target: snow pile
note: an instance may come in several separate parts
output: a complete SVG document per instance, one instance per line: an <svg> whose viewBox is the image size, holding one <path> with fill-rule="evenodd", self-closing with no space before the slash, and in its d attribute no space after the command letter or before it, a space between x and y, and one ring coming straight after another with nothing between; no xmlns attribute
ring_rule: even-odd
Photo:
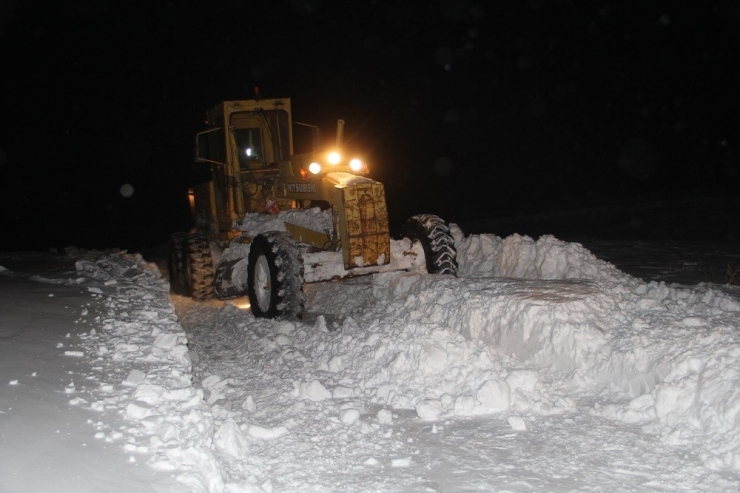
<svg viewBox="0 0 740 493"><path fill-rule="evenodd" d="M635 357L635 370L649 374L640 386L632 385L627 393L631 400L605 405L595 405L594 413L630 423L642 424L644 430L659 433L666 444L682 446L696 451L706 466L712 469L740 469L740 334L737 329L740 318L740 303L723 292L706 287L689 290L671 288L662 283L650 283L637 290L641 297L625 304L633 313L631 324L609 348L613 354L630 351ZM599 367L606 370L606 364Z"/></svg>
<svg viewBox="0 0 740 493"><path fill-rule="evenodd" d="M231 305L208 312L184 299L180 308L184 322L195 332L191 347L198 356L195 366L212 410L227 482L257 491L280 484L296 492L326 485L311 472L320 469L336 488L357 484L353 476L387 462L391 468L414 467L413 451L394 443L392 433L398 414L411 409L420 420L434 423L483 414L501 414L513 430L526 431L533 420L583 409L655 432L666 442L697 451L707 467L736 468L740 442L737 421L740 352L736 332L738 301L710 289L674 289L661 284L646 284L595 258L581 246L546 237L537 240L516 236L502 240L492 235L461 237L457 231L461 277L453 278L410 272L377 273L370 283L359 279L307 286L307 306L307 322L259 320ZM304 457L304 450L322 450L320 455ZM386 459L378 450L396 450ZM370 489L382 483L363 482Z"/></svg>
<svg viewBox="0 0 740 493"><path fill-rule="evenodd" d="M75 394L75 403L103 413L122 413L131 424L124 430L99 429L98 438L118 442L134 454L147 452L154 467L172 470L195 491L254 492L377 489L418 485L413 472L424 466L416 443L423 425L428 444L452 422L484 415L499 417L511 432L532 434L541 422L584 414L641 429L678 450L698 457L705 468L740 470L740 302L706 285L688 289L638 281L596 258L581 246L546 236L537 240L515 235L504 240L489 234L465 237L453 227L459 254L460 278L412 272L388 272L365 278L307 285L307 313L303 321L261 320L229 303L208 305L175 296L181 327L168 301L167 285L137 257L107 254L96 262L78 261L78 274L95 297L104 297L107 313L77 347L84 356L96 355L100 388L91 395ZM414 422L417 432L401 440L399 423ZM190 352L186 349L183 326L187 329Z"/></svg>
<svg viewBox="0 0 740 493"><path fill-rule="evenodd" d="M178 322L169 299L169 286L156 269L143 262L140 256L118 254L101 256L97 261L78 260L76 264L78 278L74 282L85 285L94 297L102 298L106 314L95 321L99 329L93 329L80 340L81 355L96 355L98 362L93 368L93 378L100 388L72 400L72 404L86 406L104 416L109 413L122 414L130 425L121 431L106 429L100 420L95 438L112 442L123 442L124 449L134 454L150 454L149 464L156 468L175 471L179 480L195 491L223 492L220 464L212 450L213 420L203 398L203 390L193 387L190 362L185 334Z"/></svg>
<svg viewBox="0 0 740 493"><path fill-rule="evenodd" d="M212 251L215 263L224 262L231 262L233 284L237 287L236 291L246 292L246 283L249 251L251 239L257 235L269 231L286 231L285 223L296 225L310 230L324 233L333 231L333 218L331 210L322 211L319 207L308 209L298 209L281 211L277 214L248 213L234 223L234 228L243 231L242 235L233 239L227 248L222 252ZM242 241L241 236L248 237L248 241Z"/></svg>
<svg viewBox="0 0 740 493"><path fill-rule="evenodd" d="M286 231L284 224L287 223L303 227L315 231L322 232L333 231L333 216L331 210L322 211L320 208L316 207L311 209L303 209L287 210L281 211L277 214L251 213L246 214L234 223L234 227L252 237L260 233L267 231Z"/></svg>
<svg viewBox="0 0 740 493"><path fill-rule="evenodd" d="M639 281L620 271L610 263L598 259L579 244L562 242L550 235L542 236L536 241L529 237L515 234L503 239L491 234L464 236L454 223L451 227L458 252L460 276L481 278L490 277L505 277L542 280L585 279L611 281L631 285Z"/></svg>
<svg viewBox="0 0 740 493"><path fill-rule="evenodd" d="M442 318L455 321L457 329L466 337L487 341L506 354L513 352L522 363L560 370L572 369L573 394L588 388L593 381L617 385L624 393L617 404L595 405L594 413L619 419L627 423L642 423L645 430L659 433L667 444L682 445L698 450L707 467L740 469L740 335L737 330L740 303L723 292L705 287L692 289L672 288L662 283L645 284L620 272L611 265L597 259L579 245L561 242L550 236L541 237L538 241L515 235L502 240L492 235L470 236L458 242L460 270L467 275L482 277L481 273L530 279L574 279L568 284L538 282L528 287L523 281L499 280L485 288L489 292L481 299L479 286L468 289L453 311ZM432 299L443 296L440 290L430 289L428 280L408 292L414 296ZM526 298L533 303L517 303L516 298Z"/></svg>

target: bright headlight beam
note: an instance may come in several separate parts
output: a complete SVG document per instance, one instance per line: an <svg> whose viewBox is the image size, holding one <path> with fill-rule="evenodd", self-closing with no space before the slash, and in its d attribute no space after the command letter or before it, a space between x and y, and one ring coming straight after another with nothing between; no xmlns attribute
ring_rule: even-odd
<svg viewBox="0 0 740 493"><path fill-rule="evenodd" d="M359 172L362 168L363 162L359 159L355 158L350 161L349 166L352 171Z"/></svg>
<svg viewBox="0 0 740 493"><path fill-rule="evenodd" d="M341 157L339 153L335 152L330 152L327 157L328 162L333 165L337 164L341 161Z"/></svg>
<svg viewBox="0 0 740 493"><path fill-rule="evenodd" d="M316 174L320 173L321 169L321 165L320 164L316 162L312 162L311 164L310 162L308 169L312 174Z"/></svg>

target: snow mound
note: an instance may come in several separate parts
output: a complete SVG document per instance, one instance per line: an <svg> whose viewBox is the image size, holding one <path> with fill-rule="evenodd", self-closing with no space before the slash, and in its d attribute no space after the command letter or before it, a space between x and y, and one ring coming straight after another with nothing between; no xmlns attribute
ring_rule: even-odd
<svg viewBox="0 0 740 493"><path fill-rule="evenodd" d="M331 210L322 211L319 207L308 209L300 209L281 211L277 214L249 213L235 222L234 227L252 237L267 231L286 231L284 223L294 224L315 231L324 232L333 230L333 218Z"/></svg>
<svg viewBox="0 0 740 493"><path fill-rule="evenodd" d="M591 414L634 425L661 438L664 444L697 454L707 468L740 470L740 337L737 300L707 285L689 289L639 281L596 258L581 246L544 236L538 240L516 235L502 240L492 235L464 236L453 227L459 254L460 278L391 271L365 278L308 286L309 316L305 322L257 319L229 304L206 311L202 304L186 305L180 315L205 332L190 343L195 355L194 369L181 325L172 311L165 282L136 256L106 255L94 262L79 262L76 282L86 285L92 296L103 298L108 312L98 333L88 335L80 350L99 357L101 390L89 403L91 410L121 412L132 424L123 437L104 433L104 439L125 440L127 449L152 453L151 465L176 471L179 479L195 491L271 491L273 482L311 489L311 471L322 466L327 477L343 472L351 460L368 467L378 463L378 458L346 450L346 442L385 444L401 411L435 426L443 420L487 414L501 415L510 430L529 433L543 417L586 409ZM413 467L401 454L386 465ZM319 455L305 455L304 450L325 450L334 466ZM198 356L219 355L206 366L199 366ZM299 471L292 466L297 460L306 466Z"/></svg>
<svg viewBox="0 0 740 493"><path fill-rule="evenodd" d="M464 239L457 225L452 225L451 229L456 241L456 246L458 253L459 273L460 277L509 277L521 279L551 280L578 279L604 280L629 284L639 281L620 271L610 263L598 259L589 251L579 244L563 242L550 235L542 236L536 241L529 237L515 234L503 239L491 234L469 236Z"/></svg>
<svg viewBox="0 0 740 493"><path fill-rule="evenodd" d="M81 345L85 354L96 355L98 360L93 377L100 387L82 402L89 403L89 408L104 415L108 413L121 414L130 423L125 432L116 431L100 432L95 437L111 442L124 442L125 451L150 454L149 464L155 468L175 471L178 479L193 491L220 492L224 487L220 465L213 450L214 424L201 390L192 385L191 361L187 346L187 339L178 321L169 298L169 286L154 265L146 264L139 255L116 254L101 256L96 260L77 260L75 283L85 285L92 296L102 300L106 313L105 318L97 321L102 327L98 330L92 330L82 338ZM225 439L229 453L234 447L221 431L216 448L222 447Z"/></svg>
<svg viewBox="0 0 740 493"><path fill-rule="evenodd" d="M356 382L376 402L398 407L416 407L426 419L434 414L430 399L439 400L439 414L460 416L506 410L545 414L564 411L575 405L574 395L614 388L620 404L596 407L593 412L631 423L639 422L662 437L666 443L698 447L707 467L739 469L740 463L740 337L736 328L740 302L712 288L678 289L659 283L646 284L603 262L579 245L562 242L548 235L536 241L517 235L502 240L490 234L463 238L457 234L460 279L398 272L375 275L372 288L379 304L362 319L346 319L342 326L343 344L334 348L323 341L324 354L315 355L324 365L340 357L349 363L335 377Z"/></svg>
<svg viewBox="0 0 740 493"><path fill-rule="evenodd" d="M410 413L435 427L444 420L487 414L501 415L510 430L529 433L545 417L580 411L638 426L668 444L698 455L708 468L740 469L740 339L737 329L738 301L707 286L687 289L642 282L597 259L581 246L544 236L537 241L517 235L504 239L491 235L464 236L453 226L460 268L459 278L400 271L307 286L307 317L303 322L256 319L230 305L208 311L192 304L180 307L182 317L199 330L190 346L205 362L195 364L209 406L218 435L214 455L228 467L227 483L261 489L274 480L305 492L322 482L309 472L321 467L325 477L340 477L354 466L382 465L382 457L369 456L363 444L384 446L398 419L396 413ZM246 469L233 466L237 460L249 461ZM347 440L358 445L357 450L347 451ZM301 450L324 450L316 457ZM290 465L297 461L304 465L298 470Z"/></svg>

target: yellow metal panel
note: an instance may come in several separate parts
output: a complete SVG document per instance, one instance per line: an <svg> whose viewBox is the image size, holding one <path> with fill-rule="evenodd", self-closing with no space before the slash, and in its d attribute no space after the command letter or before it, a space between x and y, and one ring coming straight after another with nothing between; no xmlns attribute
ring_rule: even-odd
<svg viewBox="0 0 740 493"><path fill-rule="evenodd" d="M388 224L388 215L385 201L383 184L375 182L353 184L341 189L342 197L340 209L340 235L343 247L344 264L346 269L374 265L383 265L390 262L390 238Z"/></svg>
<svg viewBox="0 0 740 493"><path fill-rule="evenodd" d="M300 242L314 246L321 249L326 249L331 245L331 240L327 234L311 230L310 229L293 224L288 223L284 223L286 229L293 238Z"/></svg>

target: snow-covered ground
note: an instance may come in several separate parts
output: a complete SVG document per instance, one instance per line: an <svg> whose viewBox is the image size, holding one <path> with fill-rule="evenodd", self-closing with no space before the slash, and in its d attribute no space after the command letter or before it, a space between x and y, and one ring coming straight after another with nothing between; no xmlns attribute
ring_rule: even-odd
<svg viewBox="0 0 740 493"><path fill-rule="evenodd" d="M224 492L338 491L740 491L740 301L737 288L702 283L692 286L645 281L624 273L579 245L544 236L536 241L523 236L470 235L455 230L461 276L453 278L404 271L307 286L307 314L301 322L254 319L242 299L199 303L177 296L171 297L156 265L125 253L1 254L0 267L0 389L0 491L103 491L169 491Z"/></svg>

